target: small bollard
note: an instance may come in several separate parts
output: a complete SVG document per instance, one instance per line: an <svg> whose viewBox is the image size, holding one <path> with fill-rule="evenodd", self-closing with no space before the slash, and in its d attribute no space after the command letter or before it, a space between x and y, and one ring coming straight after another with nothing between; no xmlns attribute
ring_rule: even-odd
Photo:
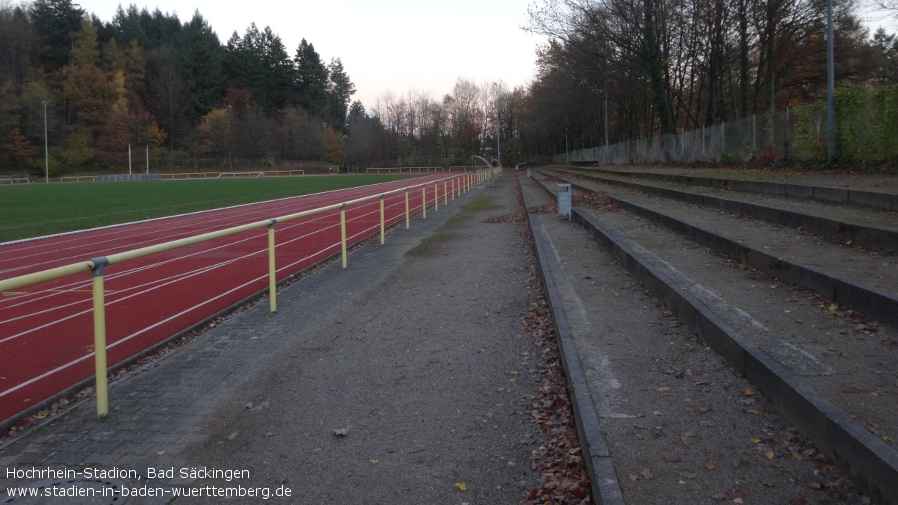
<svg viewBox="0 0 898 505"><path fill-rule="evenodd" d="M571 185L567 183L562 184L558 184L557 207L557 212L560 214L566 214L569 221L571 218Z"/></svg>

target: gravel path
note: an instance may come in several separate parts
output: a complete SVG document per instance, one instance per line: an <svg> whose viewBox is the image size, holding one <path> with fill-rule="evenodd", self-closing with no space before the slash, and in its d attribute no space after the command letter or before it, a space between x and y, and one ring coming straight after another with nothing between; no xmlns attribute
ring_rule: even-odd
<svg viewBox="0 0 898 505"><path fill-rule="evenodd" d="M204 420L206 437L185 450L196 464L252 468L253 476L267 483L290 483L306 503L418 504L423 503L522 503L525 491L537 484L529 463L530 449L523 441L535 434L533 422L520 408L522 396L538 389L527 369L534 367L530 340L522 333L521 318L535 295L527 286L527 263L516 223L484 223L487 218L514 212L514 193L507 188L512 182L506 178L495 188L479 188L477 199L434 235L406 256L404 266L379 283L363 287L316 326L296 335L285 349L271 357ZM266 406L260 410L245 408L248 402ZM335 430L345 430L345 436L335 436Z"/></svg>

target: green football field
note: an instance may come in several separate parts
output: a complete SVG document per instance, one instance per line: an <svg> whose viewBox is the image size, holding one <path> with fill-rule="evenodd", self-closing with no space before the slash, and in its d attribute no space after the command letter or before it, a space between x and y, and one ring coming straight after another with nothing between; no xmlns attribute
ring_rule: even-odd
<svg viewBox="0 0 898 505"><path fill-rule="evenodd" d="M408 178L408 175L356 175L352 176L313 176L273 178L121 182L16 185L0 187L0 243L20 239L198 211L359 186Z"/></svg>

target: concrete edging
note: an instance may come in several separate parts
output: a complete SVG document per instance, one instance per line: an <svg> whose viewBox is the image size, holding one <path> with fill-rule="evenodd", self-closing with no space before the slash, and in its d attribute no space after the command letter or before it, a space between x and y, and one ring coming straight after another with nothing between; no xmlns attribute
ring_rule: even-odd
<svg viewBox="0 0 898 505"><path fill-rule="evenodd" d="M558 343L571 394L571 400L582 452L589 474L593 499L600 505L624 505L623 497L614 469L610 451L603 435L598 415L571 331L567 318L560 306L560 299L555 278L548 267L547 250L551 241L544 228L540 216L528 214L528 222L533 238L534 249L540 268L540 275L546 290L548 303L556 330ZM525 207L531 207L525 199ZM566 282L563 278L556 282Z"/></svg>

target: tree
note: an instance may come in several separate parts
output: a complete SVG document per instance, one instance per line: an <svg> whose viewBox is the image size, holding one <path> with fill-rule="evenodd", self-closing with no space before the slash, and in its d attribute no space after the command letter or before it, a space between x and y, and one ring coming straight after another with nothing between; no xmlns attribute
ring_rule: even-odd
<svg viewBox="0 0 898 505"><path fill-rule="evenodd" d="M148 94L147 98L149 108L163 129L168 132L169 161L173 161L175 149L179 142L187 143L190 112L197 111L191 100L191 95L185 83L170 46L154 49L149 56L149 63L147 88Z"/></svg>
<svg viewBox="0 0 898 505"><path fill-rule="evenodd" d="M266 69L263 57L262 36L255 23L251 23L242 37L234 31L226 44L227 54L224 64L224 71L227 79L232 86L250 90L254 99L261 103L266 103L268 99L268 92L266 84Z"/></svg>
<svg viewBox="0 0 898 505"><path fill-rule="evenodd" d="M351 82L349 77L346 73L340 59L335 57L331 61L328 67L328 93L330 105L330 123L337 132L345 132L347 128L347 116L348 108L352 96L356 90L355 85Z"/></svg>
<svg viewBox="0 0 898 505"><path fill-rule="evenodd" d="M208 112L221 102L224 86L223 62L225 57L225 51L216 34L197 10L190 21L183 28L183 43L176 48L175 57L181 78L186 88L189 105L186 116L194 120Z"/></svg>
<svg viewBox="0 0 898 505"><path fill-rule="evenodd" d="M70 0L35 0L30 11L32 21L42 41L41 60L44 69L49 72L60 69L68 63L69 53L77 34L81 28L85 11Z"/></svg>
<svg viewBox="0 0 898 505"><path fill-rule="evenodd" d="M294 62L296 70L296 102L312 115L323 118L327 116L328 104L328 70L315 50L313 45L302 39L296 51Z"/></svg>
<svg viewBox="0 0 898 505"><path fill-rule="evenodd" d="M20 7L12 8L7 1L0 3L0 85L10 81L17 92L25 78L27 70L38 63L37 59L40 48L40 37L29 20L26 12Z"/></svg>
<svg viewBox="0 0 898 505"><path fill-rule="evenodd" d="M331 128L326 128L324 132L324 138L325 160L334 165L340 166L343 164L344 154L341 135L337 133Z"/></svg>

